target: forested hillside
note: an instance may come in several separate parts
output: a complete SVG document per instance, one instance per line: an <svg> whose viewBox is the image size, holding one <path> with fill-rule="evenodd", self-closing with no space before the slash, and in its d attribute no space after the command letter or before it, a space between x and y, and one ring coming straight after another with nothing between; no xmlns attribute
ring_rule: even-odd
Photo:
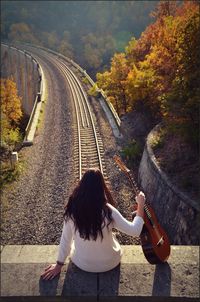
<svg viewBox="0 0 200 302"><path fill-rule="evenodd" d="M149 14L156 5L158 1L1 1L2 17L1 28L3 40L18 41L28 42L45 46L58 51L74 59L94 75L97 71L102 70L104 66L108 65L111 57L116 52L123 51L125 46L132 36L139 37L141 33L152 20Z"/></svg>
<svg viewBox="0 0 200 302"><path fill-rule="evenodd" d="M116 53L111 60L111 66L107 71L97 74L97 86L105 91L108 97L121 117L131 111L139 112L148 116L154 125L162 121L162 126L156 137L151 141L158 160L161 166L167 173L183 189L197 197L199 189L198 184L199 168L198 164L199 160L199 116L200 94L200 17L199 13L200 5L199 1L160 1L156 8L152 13L154 17L154 22L148 26L139 38L132 37L125 49L126 52ZM129 157L133 156L133 163L136 153L134 147L129 153Z"/></svg>
<svg viewBox="0 0 200 302"><path fill-rule="evenodd" d="M153 13L155 18L155 22L147 27L139 39L132 38L129 42L124 52L115 54L111 61L111 67L107 72L97 74L97 85L105 90L111 101L120 115L135 109L148 112L153 118L162 119L168 124L184 128L184 133L189 135L191 139L197 142L198 138L198 129L199 113L198 114L199 103L200 50L199 5L196 1L186 1L179 6L175 1L161 1ZM191 126L194 130L191 134Z"/></svg>

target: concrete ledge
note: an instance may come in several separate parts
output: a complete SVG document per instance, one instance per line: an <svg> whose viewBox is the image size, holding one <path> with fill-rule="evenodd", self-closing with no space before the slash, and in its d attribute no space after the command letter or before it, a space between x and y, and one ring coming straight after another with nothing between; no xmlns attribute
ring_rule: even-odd
<svg viewBox="0 0 200 302"><path fill-rule="evenodd" d="M119 129L119 126L114 115L111 111L112 110L108 109L108 103L102 96L101 98L100 96L99 101L104 111L109 122L113 132L114 136L118 138L122 138L122 135Z"/></svg>
<svg viewBox="0 0 200 302"><path fill-rule="evenodd" d="M56 278L50 281L45 281L40 278L40 274L48 263L54 263L57 255L58 246L51 246L10 245L2 247L1 264L1 297L22 296L54 296L77 297L87 296L87 298L92 297L98 300L102 297L117 297L121 296L142 297L168 297L199 298L199 247L195 246L172 246L169 260L166 264L150 265L146 260L140 246L123 246L123 257L120 265L111 271L103 273L89 273L81 270L68 260L60 275Z"/></svg>
<svg viewBox="0 0 200 302"><path fill-rule="evenodd" d="M47 85L47 84L43 69L42 70L41 64L40 66L38 62L37 64L38 64L41 75L42 82L41 85L41 92L37 94L39 94L40 101L37 101L37 103L35 105L36 107L33 113L33 117L31 118L30 116L31 121L30 123L30 127L27 132L24 140L23 145L24 147L33 145L33 142L35 134L39 119L42 103L48 98ZM38 98L36 99L38 100Z"/></svg>
<svg viewBox="0 0 200 302"><path fill-rule="evenodd" d="M20 69L24 64L24 70L23 72L24 76L20 73L17 67L18 72L14 76L20 95L22 95L22 106L25 111L25 113L29 115L29 120L26 126L24 140L22 146L25 147L33 145L33 141L40 113L41 106L41 93L43 94L45 89L44 84L45 79L43 70L39 63L34 59L32 55L25 50L19 48L14 45L9 44L1 43L1 46L7 47L9 51L9 49L15 50L17 57L20 52L24 57L24 63L23 65L20 58L16 59L16 64L20 66ZM26 58L28 58L29 63L32 62L32 66L31 68L32 72L29 75L27 69L27 64ZM26 84L24 89L20 89L21 85L17 81L22 77L21 81L26 80ZM31 91L28 84L27 79L31 74ZM34 91L34 95L29 93ZM10 69L11 74L14 73ZM36 90L35 85L38 85ZM44 95L42 97L44 100ZM37 72L35 69L36 66ZM34 78L37 76L37 79Z"/></svg>

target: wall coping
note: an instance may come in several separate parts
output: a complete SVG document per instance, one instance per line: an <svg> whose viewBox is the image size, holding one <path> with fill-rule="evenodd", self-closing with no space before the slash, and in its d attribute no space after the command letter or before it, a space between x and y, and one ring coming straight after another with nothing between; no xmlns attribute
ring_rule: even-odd
<svg viewBox="0 0 200 302"><path fill-rule="evenodd" d="M149 264L145 258L140 245L121 246L123 253L120 265L110 271L102 273L89 273L81 270L75 266L67 259L60 275L54 279L49 281L42 280L40 276L46 266L51 263L55 263L58 250L58 245L8 245L1 248L2 258L1 265L2 269L1 276L1 296L14 296L16 302L16 296L63 296L67 297L72 296L76 297L85 296L85 301L89 301L87 296L95 296L95 301L104 300L105 296L115 298L125 296L129 297L128 301L138 301L137 297L141 297L142 301L149 301L148 296L155 302L156 297L160 297L161 301L165 298L179 297L181 302L186 298L194 299L199 297L199 289L198 285L199 279L199 246L171 246L171 253L167 262L155 265ZM137 298L133 300L130 297Z"/></svg>
<svg viewBox="0 0 200 302"><path fill-rule="evenodd" d="M38 61L27 51L19 48L17 46L10 44L12 43L7 43L1 42L1 47L6 47L15 51L21 53L27 58L33 62L37 65L37 69L39 81L39 89L36 95L31 113L29 117L29 120L27 124L25 129L25 133L23 141L23 146L29 146L33 144L34 137L36 129L38 122L41 106L42 104L41 99L44 100L44 89L45 91L44 84L44 73L42 68Z"/></svg>

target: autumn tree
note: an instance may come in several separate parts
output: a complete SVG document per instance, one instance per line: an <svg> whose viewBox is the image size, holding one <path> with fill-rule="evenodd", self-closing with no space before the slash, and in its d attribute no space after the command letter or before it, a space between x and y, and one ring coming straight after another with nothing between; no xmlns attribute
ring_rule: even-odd
<svg viewBox="0 0 200 302"><path fill-rule="evenodd" d="M175 76L171 88L163 102L162 109L164 115L167 121L175 125L181 132L186 134L194 144L198 142L199 134L199 126L200 84L199 80L200 76L200 18L197 4L194 2L189 3L185 2L183 6L178 11L176 21L176 41L177 41L175 49L177 64L177 68L175 71Z"/></svg>
<svg viewBox="0 0 200 302"><path fill-rule="evenodd" d="M64 31L62 39L60 42L58 49L59 52L64 55L72 59L74 56L74 50L72 45L70 41L70 32L68 31Z"/></svg>
<svg viewBox="0 0 200 302"><path fill-rule="evenodd" d="M38 40L35 36L32 29L28 24L24 23L15 23L17 24L12 24L10 28L10 31L8 36L10 40L15 41L23 42L27 42L35 44L38 44Z"/></svg>
<svg viewBox="0 0 200 302"><path fill-rule="evenodd" d="M115 45L114 40L111 35L108 34L103 36L99 36L98 34L95 34L91 33L87 35L82 37L83 47L83 56L84 60L89 68L93 68L97 69L102 66L103 62L105 62L112 53L113 55Z"/></svg>
<svg viewBox="0 0 200 302"><path fill-rule="evenodd" d="M163 17L170 16L174 16L176 14L177 8L177 1L175 0L174 1L168 0L161 0L163 1L159 1L158 5L157 5L155 10L151 13L151 16L157 18L157 19L161 19Z"/></svg>
<svg viewBox="0 0 200 302"><path fill-rule="evenodd" d="M159 106L156 100L156 88L155 90L157 78L153 69L149 67L148 63L142 61L138 68L134 64L128 74L127 78L125 82L126 96L128 100L129 106L129 110L133 110L135 109L142 112L145 112L155 117L158 116L159 118Z"/></svg>
<svg viewBox="0 0 200 302"><path fill-rule="evenodd" d="M126 113L128 108L127 97L126 99L125 90L125 81L127 77L128 72L128 68L126 60L125 55L124 53L118 53L120 54L115 54L111 62L111 68L109 72L106 72L102 74L98 73L97 76L97 84L100 88L104 89L107 94L110 98L111 102L113 103L116 108L116 109L119 114Z"/></svg>
<svg viewBox="0 0 200 302"><path fill-rule="evenodd" d="M149 11L156 6L154 1L141 1L124 1L122 6L120 1L93 1L91 6L91 1L22 1L1 1L2 39L16 41L27 42L48 47L60 52L69 57L73 55L75 60L93 75L109 66L110 59L116 52L122 52L133 32L137 37L150 21ZM70 40L64 36L67 30L70 34ZM96 38L91 40L91 35Z"/></svg>
<svg viewBox="0 0 200 302"><path fill-rule="evenodd" d="M185 134L191 137L197 142L199 118L199 99L200 47L200 33L199 4L195 1L184 1L179 7L176 2L168 1L160 1L154 13L155 22L147 27L138 40L132 38L125 49L125 53L112 57L110 70L101 74L97 73L97 83L99 87L106 90L106 92L115 102L113 103L120 114L133 109L150 112L152 117L165 120L167 126L171 125L175 129L180 129ZM195 129L192 136L190 129Z"/></svg>
<svg viewBox="0 0 200 302"><path fill-rule="evenodd" d="M1 145L7 146L12 148L16 145L14 144L19 141L20 137L19 128L18 128L20 121L21 117L22 119L21 98L18 96L16 84L11 77L11 79L10 79L0 79L1 97L1 139L3 144Z"/></svg>

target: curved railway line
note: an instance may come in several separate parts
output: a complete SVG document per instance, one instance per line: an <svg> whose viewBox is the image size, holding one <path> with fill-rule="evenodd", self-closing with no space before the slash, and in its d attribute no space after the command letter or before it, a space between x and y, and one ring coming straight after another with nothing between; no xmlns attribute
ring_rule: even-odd
<svg viewBox="0 0 200 302"><path fill-rule="evenodd" d="M89 104L87 95L83 89L81 83L77 77L66 64L66 63L55 57L53 55L45 54L52 63L61 71L65 78L68 83L74 106L76 117L76 132L74 146L74 155L75 167L76 175L79 180L88 168L99 168L107 182L105 161L103 155L104 152L103 143L93 117L92 111Z"/></svg>
<svg viewBox="0 0 200 302"><path fill-rule="evenodd" d="M36 131L35 142L31 148L23 148L21 155L27 162L27 168L16 183L11 192L5 191L3 195L4 201L8 203L9 207L6 211L6 218L3 223L2 232L2 244L58 244L62 227L63 207L69 197L71 190L84 173L87 168L97 167L102 171L105 178L122 213L128 218L130 214L126 198L132 196L124 181L120 182L118 169L114 170L114 164L111 158L119 146L112 135L112 131L100 103L88 97L82 86L81 80L76 73L70 63L56 55L33 47L25 48L36 58L43 69L46 83L44 105L41 112L45 111L41 118L40 130ZM135 240L117 232L120 243L129 244ZM121 189L121 195L117 194Z"/></svg>

